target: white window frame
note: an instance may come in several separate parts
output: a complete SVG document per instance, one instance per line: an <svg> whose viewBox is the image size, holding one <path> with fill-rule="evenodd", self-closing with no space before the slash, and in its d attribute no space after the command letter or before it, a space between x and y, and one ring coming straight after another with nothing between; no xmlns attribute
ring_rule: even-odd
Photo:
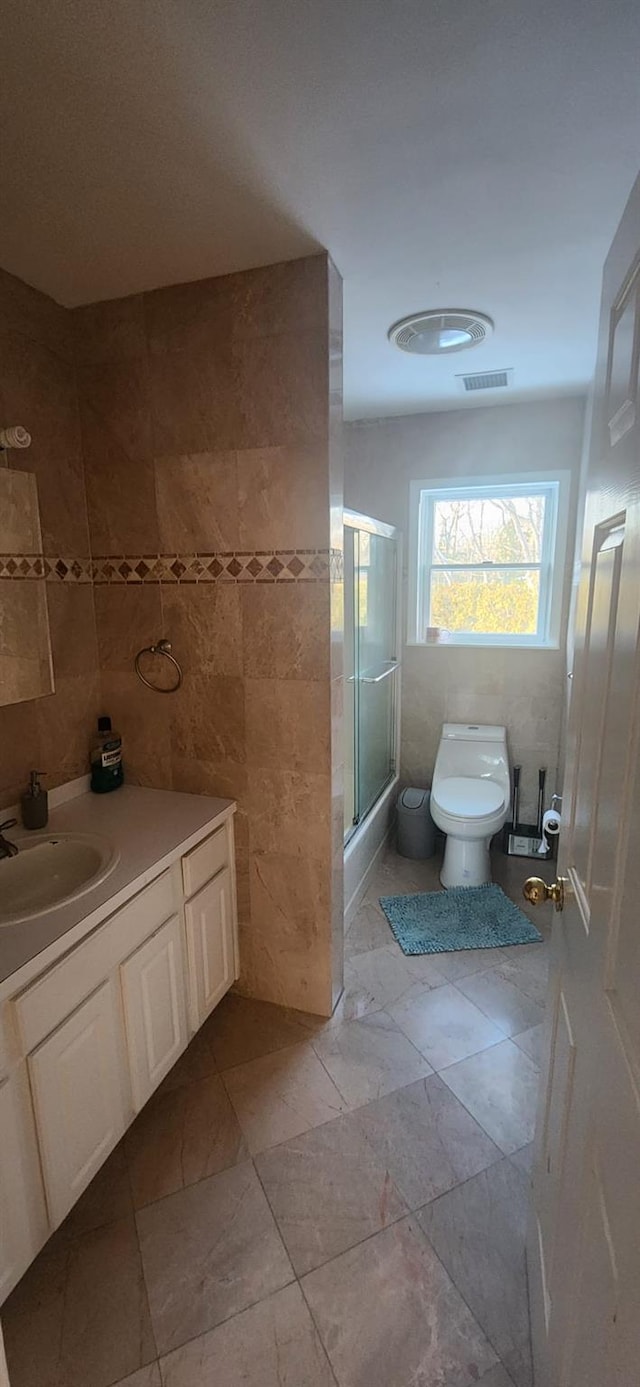
<svg viewBox="0 0 640 1387"><path fill-rule="evenodd" d="M494 476L415 480L410 485L410 530L408 604L408 645L422 645L547 648L559 648L561 631L571 476L569 471L504 474ZM432 558L433 510L436 501L486 497L526 495L545 494L545 519L540 564L540 589L538 631L529 635L464 632L450 632L442 642L427 641L424 634L428 625L428 612ZM539 567L533 564L495 565L501 568ZM469 570L480 566L468 565Z"/></svg>

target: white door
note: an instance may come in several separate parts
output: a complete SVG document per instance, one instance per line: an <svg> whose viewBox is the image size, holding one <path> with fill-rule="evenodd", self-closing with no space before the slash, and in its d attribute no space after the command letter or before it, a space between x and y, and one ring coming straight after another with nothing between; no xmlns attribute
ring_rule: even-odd
<svg viewBox="0 0 640 1387"><path fill-rule="evenodd" d="M48 1229L35 1135L25 1071L23 1066L0 1083L0 1304L4 1301L38 1251L46 1237Z"/></svg>
<svg viewBox="0 0 640 1387"><path fill-rule="evenodd" d="M173 1065L187 1043L185 984L181 921L173 916L121 966L121 975L130 1070L134 1107L138 1111Z"/></svg>
<svg viewBox="0 0 640 1387"><path fill-rule="evenodd" d="M51 1225L58 1226L118 1141L126 1126L123 1092L125 1081L121 1041L119 1008L114 982L105 983L49 1036L28 1058Z"/></svg>
<svg viewBox="0 0 640 1387"><path fill-rule="evenodd" d="M638 179L605 266L596 389L589 454L581 581L577 612L574 672L559 871L567 886L564 910L555 917L550 1015L547 1025L547 1058L538 1119L529 1257L536 1387L637 1387L640 1377L640 464L638 365L640 349L640 183Z"/></svg>
<svg viewBox="0 0 640 1387"><path fill-rule="evenodd" d="M193 1017L193 1024L196 1029L231 986L235 975L234 929L232 883L229 869L225 868L185 905L185 914L190 964Z"/></svg>

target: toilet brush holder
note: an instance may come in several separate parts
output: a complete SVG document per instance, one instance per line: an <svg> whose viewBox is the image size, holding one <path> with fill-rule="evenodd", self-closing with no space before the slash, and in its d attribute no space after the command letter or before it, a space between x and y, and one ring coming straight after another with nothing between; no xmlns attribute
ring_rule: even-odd
<svg viewBox="0 0 640 1387"><path fill-rule="evenodd" d="M507 855L528 858L534 858L539 861L551 860L555 855L551 847L544 853L540 853L541 837L535 824L518 822L515 827L511 824L506 825L503 831L503 852Z"/></svg>
<svg viewBox="0 0 640 1387"><path fill-rule="evenodd" d="M547 770L542 766L538 772L538 801L537 805L538 815L536 824L524 823L519 820L521 766L515 765L513 769L512 807L511 822L506 824L503 831L503 851L506 855L528 858L535 858L539 861L548 860L555 855L553 849L547 846L547 851L540 851L543 842L542 833L544 794Z"/></svg>

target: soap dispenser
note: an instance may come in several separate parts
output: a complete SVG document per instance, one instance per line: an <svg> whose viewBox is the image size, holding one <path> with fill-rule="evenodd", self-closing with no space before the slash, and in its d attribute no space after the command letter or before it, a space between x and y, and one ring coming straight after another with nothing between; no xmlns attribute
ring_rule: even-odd
<svg viewBox="0 0 640 1387"><path fill-rule="evenodd" d="M25 828L32 830L45 828L48 821L48 793L42 788L39 777L46 773L34 769L30 774L30 788L21 796L21 807L22 821Z"/></svg>

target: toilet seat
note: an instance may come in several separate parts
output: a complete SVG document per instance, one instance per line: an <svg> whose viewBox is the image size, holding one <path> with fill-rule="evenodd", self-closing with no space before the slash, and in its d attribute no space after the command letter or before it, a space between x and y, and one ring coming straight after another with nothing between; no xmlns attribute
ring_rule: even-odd
<svg viewBox="0 0 640 1387"><path fill-rule="evenodd" d="M465 777L450 777L439 781L432 789L432 800L445 813L459 819L481 819L502 810L506 805L502 789L493 781L488 779Z"/></svg>

